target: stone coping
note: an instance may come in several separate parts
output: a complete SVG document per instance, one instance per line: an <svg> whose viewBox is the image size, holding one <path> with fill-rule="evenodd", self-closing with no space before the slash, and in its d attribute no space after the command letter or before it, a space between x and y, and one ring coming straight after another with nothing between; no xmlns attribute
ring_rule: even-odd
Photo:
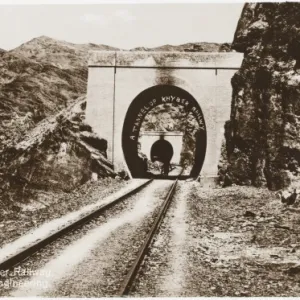
<svg viewBox="0 0 300 300"><path fill-rule="evenodd" d="M171 68L200 68L239 69L243 59L243 54L235 52L161 52L139 51L89 51L89 67L99 67L148 68L162 67Z"/></svg>

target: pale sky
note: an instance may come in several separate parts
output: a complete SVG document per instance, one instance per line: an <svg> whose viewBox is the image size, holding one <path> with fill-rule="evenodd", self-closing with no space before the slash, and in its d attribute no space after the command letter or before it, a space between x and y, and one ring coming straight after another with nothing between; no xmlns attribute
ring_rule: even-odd
<svg viewBox="0 0 300 300"><path fill-rule="evenodd" d="M181 3L149 4L142 3L122 4L103 4L92 5L15 5L0 5L0 48L9 50L18 46L23 43L41 35L45 35L53 38L75 43L87 43L104 44L125 49L133 48L138 46L153 47L168 44L178 45L188 42L232 42L237 23L243 7L244 3L195 3L185 4Z"/></svg>

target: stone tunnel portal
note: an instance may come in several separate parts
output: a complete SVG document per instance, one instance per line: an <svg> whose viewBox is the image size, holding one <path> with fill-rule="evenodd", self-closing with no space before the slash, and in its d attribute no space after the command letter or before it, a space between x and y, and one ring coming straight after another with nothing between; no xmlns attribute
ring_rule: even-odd
<svg viewBox="0 0 300 300"><path fill-rule="evenodd" d="M201 169L202 182L214 186L218 177L218 165L220 160L224 138L224 125L230 118L232 93L231 78L240 67L243 59L243 53L227 52L212 53L202 52L177 52L121 51L90 51L89 56L89 67L87 97L86 121L92 127L93 131L107 141L107 157L112 163L116 172L126 170L131 178L136 177L131 174L137 151L136 145L138 137L139 127L143 117L150 109L149 105L155 105L164 101L183 101L182 105L187 109L191 108L199 112L200 105L205 121L205 130L197 134L198 149L196 149L197 155L191 154L191 160L196 159L192 174L197 175ZM170 141L173 146L174 152L173 160L175 160L177 147L174 142ZM204 163L202 160L206 151ZM162 88L155 88L160 84ZM171 85L168 89L164 85ZM192 105L196 102L199 106Z"/></svg>

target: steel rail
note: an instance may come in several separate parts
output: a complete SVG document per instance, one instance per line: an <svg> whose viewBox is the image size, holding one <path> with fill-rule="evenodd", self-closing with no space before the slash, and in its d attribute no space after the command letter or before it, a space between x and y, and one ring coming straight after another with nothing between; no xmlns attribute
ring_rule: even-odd
<svg viewBox="0 0 300 300"><path fill-rule="evenodd" d="M154 180L150 179L128 192L118 198L107 204L102 206L94 211L91 212L79 219L71 223L51 234L45 238L41 240L39 240L35 243L20 251L16 254L0 262L0 271L4 271L13 269L17 265L21 263L26 259L42 249L43 248L69 232L88 222L94 218L98 217L102 213L111 207L123 200L135 194L141 190Z"/></svg>
<svg viewBox="0 0 300 300"><path fill-rule="evenodd" d="M159 228L166 213L171 203L172 198L175 192L179 176L183 173L183 169L180 174L170 188L166 197L149 232L143 244L140 248L136 258L120 287L117 296L119 297L126 296L129 294L137 274L139 270L145 256L149 249L152 240L155 234Z"/></svg>

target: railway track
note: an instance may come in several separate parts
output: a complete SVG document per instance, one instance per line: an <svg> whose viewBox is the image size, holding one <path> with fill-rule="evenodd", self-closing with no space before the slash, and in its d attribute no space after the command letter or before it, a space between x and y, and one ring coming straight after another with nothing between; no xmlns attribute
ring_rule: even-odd
<svg viewBox="0 0 300 300"><path fill-rule="evenodd" d="M144 189L153 181L154 186L163 187L166 183L157 185L160 180L155 183L155 185L152 178L144 182L130 191L118 197L117 195L108 203L80 218L71 223L67 224L62 228L42 239L37 241L33 244L4 260L0 261L0 271L12 271L17 267L26 265L32 258L35 262L35 256L49 249L61 238L63 239L71 233L71 235L79 229L84 228L85 224L90 222L107 213L109 208L114 209L115 204L122 203L122 200L133 199L137 199L143 195L148 197L147 193L148 189ZM137 276L141 265L145 256L151 245L153 238L157 232L171 203L181 171L176 180L172 183L171 188L168 184L168 190L161 189L159 198L153 194L153 186L150 187L149 193L151 199L160 199L160 202L156 209L156 211L149 225L151 225L144 232L145 242L143 237L139 244L143 243L139 250L137 256L132 252L132 258L135 259L128 273L120 277L116 273L115 276L116 289L110 291L115 295L125 296L129 294ZM106 277L102 277L105 283ZM45 246L51 245L52 246L49 248ZM17 296L18 294L18 290L16 290ZM27 280L30 284L30 279ZM126 268L124 265L124 272ZM119 286L121 282L121 289ZM140 196L137 195L141 192ZM95 256L97 262L97 256Z"/></svg>
<svg viewBox="0 0 300 300"><path fill-rule="evenodd" d="M133 285L145 256L149 250L152 241L154 237L158 231L166 213L172 201L173 196L177 185L179 176L183 173L183 169L180 174L170 188L164 201L162 204L154 222L144 242L140 248L138 252L137 256L132 265L123 282L122 283L117 295L120 297L124 296L128 296Z"/></svg>
<svg viewBox="0 0 300 300"><path fill-rule="evenodd" d="M14 268L39 251L43 249L43 248L59 239L61 237L94 219L102 214L110 208L140 191L148 185L154 180L150 179L145 182L141 184L137 187L114 200L109 203L102 206L94 211L67 225L61 228L48 236L21 250L14 255L7 258L0 262L0 271L12 270Z"/></svg>

